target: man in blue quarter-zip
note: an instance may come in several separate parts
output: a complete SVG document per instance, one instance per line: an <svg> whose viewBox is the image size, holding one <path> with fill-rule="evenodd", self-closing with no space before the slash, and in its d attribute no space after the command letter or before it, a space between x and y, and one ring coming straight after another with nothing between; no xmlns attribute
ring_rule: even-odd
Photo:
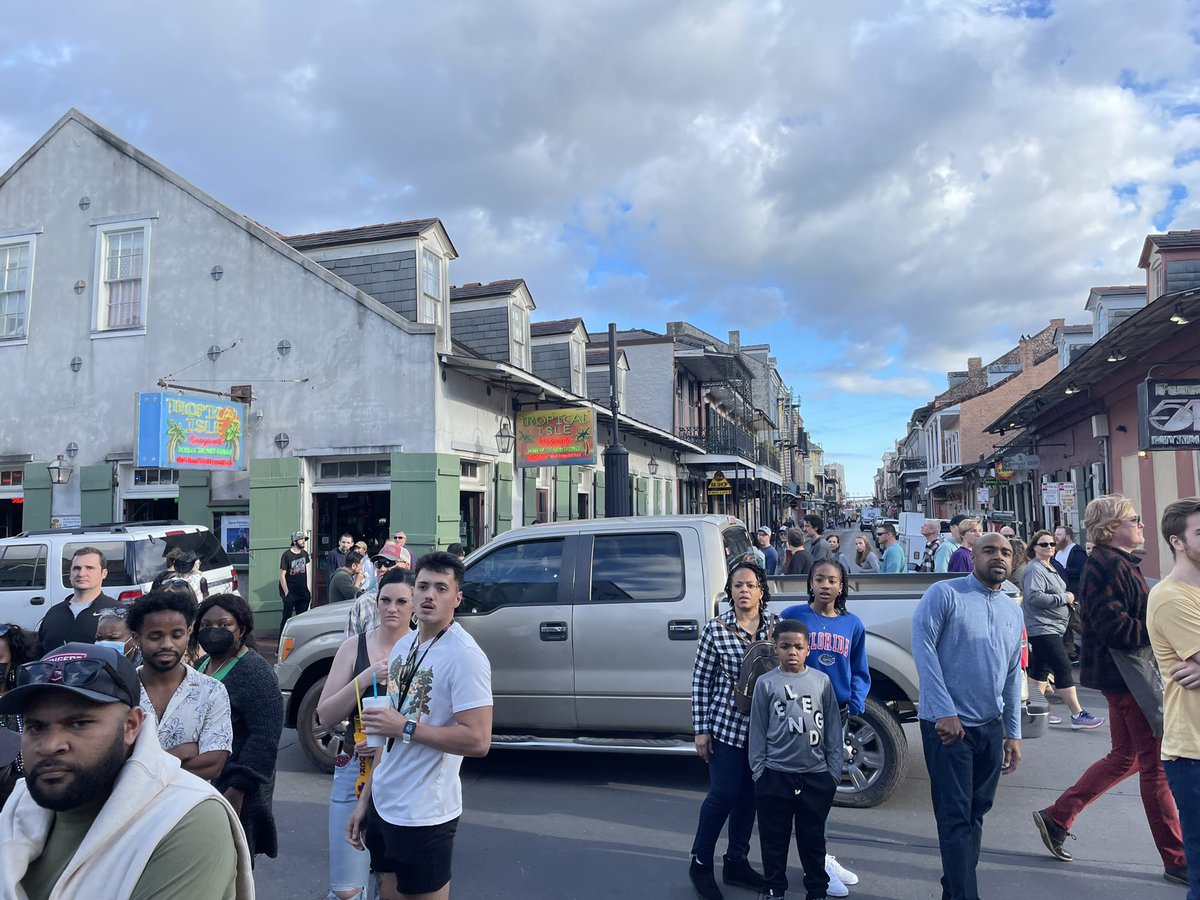
<svg viewBox="0 0 1200 900"><path fill-rule="evenodd" d="M992 806L1000 774L1014 772L1020 760L1021 646L1022 614L1015 601L999 589L1012 570L1011 543L997 532L979 537L973 548L973 571L964 577L935 583L925 592L913 616L912 645L920 683L918 712L943 865L942 900L979 900L976 875L984 816Z"/></svg>

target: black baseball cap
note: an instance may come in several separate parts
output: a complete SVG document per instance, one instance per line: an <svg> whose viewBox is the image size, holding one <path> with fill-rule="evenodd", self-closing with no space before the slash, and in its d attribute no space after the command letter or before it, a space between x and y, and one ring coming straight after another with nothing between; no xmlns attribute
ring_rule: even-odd
<svg viewBox="0 0 1200 900"><path fill-rule="evenodd" d="M140 681L134 666L125 656L112 648L85 643L68 643L45 654L40 660L20 666L17 671L16 687L0 698L0 714L22 714L31 697L38 691L49 690L67 691L97 703L123 703L131 707L139 705L141 690ZM93 661L92 665L70 666L82 661Z"/></svg>
<svg viewBox="0 0 1200 900"><path fill-rule="evenodd" d="M957 514L948 521L951 526L958 526L963 521L971 517L965 514L964 514Z"/></svg>

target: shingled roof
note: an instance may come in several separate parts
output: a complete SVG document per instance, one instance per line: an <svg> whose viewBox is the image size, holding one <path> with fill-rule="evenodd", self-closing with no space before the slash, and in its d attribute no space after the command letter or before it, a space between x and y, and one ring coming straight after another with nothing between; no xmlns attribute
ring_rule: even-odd
<svg viewBox="0 0 1200 900"><path fill-rule="evenodd" d="M578 317L530 323L530 332L532 337L536 337L552 335L569 334L578 327L584 324L582 318ZM586 334L586 325L584 329Z"/></svg>
<svg viewBox="0 0 1200 900"><path fill-rule="evenodd" d="M318 232L283 237L283 240L295 249L303 250L342 245L374 242L402 238L412 238L441 225L440 220L436 218L419 219L370 225L351 228Z"/></svg>
<svg viewBox="0 0 1200 900"><path fill-rule="evenodd" d="M523 279L518 278L493 281L487 284L473 283L460 286L450 286L450 297L451 301L458 300L477 299L489 297L506 296L511 294L524 284Z"/></svg>
<svg viewBox="0 0 1200 900"><path fill-rule="evenodd" d="M1054 343L1055 332L1065 324L1062 319L1051 321L1049 325L1031 337L1021 336L1023 341L985 366L970 370L967 379L935 397L934 407L949 406L982 394L997 386L1000 382L989 386L987 370L993 366L1020 365L1021 359L1022 343L1028 347L1034 366L1039 365L1057 352Z"/></svg>
<svg viewBox="0 0 1200 900"><path fill-rule="evenodd" d="M1150 234L1145 239L1141 256L1139 260L1139 268L1147 268L1152 246L1162 249L1181 248L1200 248L1200 230L1196 229L1187 230L1171 231L1164 234Z"/></svg>

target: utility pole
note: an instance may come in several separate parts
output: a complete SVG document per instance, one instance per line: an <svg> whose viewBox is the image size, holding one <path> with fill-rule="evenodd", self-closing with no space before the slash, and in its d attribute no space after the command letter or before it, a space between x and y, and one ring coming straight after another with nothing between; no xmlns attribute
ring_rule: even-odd
<svg viewBox="0 0 1200 900"><path fill-rule="evenodd" d="M603 453L605 476L605 517L622 517L631 515L629 489L629 465L628 452L620 443L616 323L609 323L608 333L609 366L610 382L611 438Z"/></svg>

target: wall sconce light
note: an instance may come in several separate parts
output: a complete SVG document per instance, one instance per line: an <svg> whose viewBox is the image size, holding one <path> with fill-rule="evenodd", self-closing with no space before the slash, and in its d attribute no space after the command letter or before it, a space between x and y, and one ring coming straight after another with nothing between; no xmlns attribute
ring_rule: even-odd
<svg viewBox="0 0 1200 900"><path fill-rule="evenodd" d="M1126 360L1126 355L1120 350L1119 346L1115 346L1108 356L1107 361L1111 363L1117 363Z"/></svg>
<svg viewBox="0 0 1200 900"><path fill-rule="evenodd" d="M652 456L647 467L648 471L651 476L656 476L659 470L659 465L656 457Z"/></svg>
<svg viewBox="0 0 1200 900"><path fill-rule="evenodd" d="M52 484L57 485L66 485L69 481L74 468L72 464L64 458L63 454L58 454L56 460L47 465Z"/></svg>
<svg viewBox="0 0 1200 900"><path fill-rule="evenodd" d="M274 443L279 450L285 449L290 443L290 438L288 434L283 432L275 434Z"/></svg>
<svg viewBox="0 0 1200 900"><path fill-rule="evenodd" d="M1174 312L1170 319L1171 322L1178 325L1185 325L1190 323L1190 320L1183 313L1181 303L1175 303Z"/></svg>
<svg viewBox="0 0 1200 900"><path fill-rule="evenodd" d="M1064 392L1066 395L1070 396L1076 394L1080 392L1080 387L1079 389L1073 381L1067 387Z"/></svg>
<svg viewBox="0 0 1200 900"><path fill-rule="evenodd" d="M495 435L495 440L498 452L501 454L507 454L512 452L515 444L515 436L508 418L504 417L501 421L498 432Z"/></svg>

